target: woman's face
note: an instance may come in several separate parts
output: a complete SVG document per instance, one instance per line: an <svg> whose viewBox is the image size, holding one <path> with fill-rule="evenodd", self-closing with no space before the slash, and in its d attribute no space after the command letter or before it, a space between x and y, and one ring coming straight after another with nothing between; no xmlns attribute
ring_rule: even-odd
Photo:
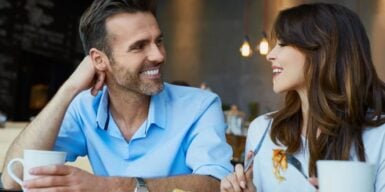
<svg viewBox="0 0 385 192"><path fill-rule="evenodd" d="M304 68L306 59L305 54L301 52L296 48L292 46L286 45L277 40L276 45L270 52L267 56L267 60L271 62L272 66L273 74L273 89L275 93L281 93L289 91L296 91L298 92L305 91L305 85Z"/></svg>

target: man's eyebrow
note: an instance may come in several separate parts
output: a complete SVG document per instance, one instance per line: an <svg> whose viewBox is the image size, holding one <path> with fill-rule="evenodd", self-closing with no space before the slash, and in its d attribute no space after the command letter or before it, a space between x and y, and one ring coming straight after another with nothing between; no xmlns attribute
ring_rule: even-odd
<svg viewBox="0 0 385 192"><path fill-rule="evenodd" d="M130 50L134 48L139 45L148 43L150 41L147 39L142 39L138 40L132 43L128 48Z"/></svg>
<svg viewBox="0 0 385 192"><path fill-rule="evenodd" d="M164 36L162 32L161 35L160 33L156 39L160 39L164 38Z"/></svg>
<svg viewBox="0 0 385 192"><path fill-rule="evenodd" d="M146 39L140 39L136 41L131 44L128 48L128 50L130 50L134 48L139 45L144 44L146 44L150 42L150 40ZM155 40L157 41L157 40L165 38L164 37L162 32L161 34L159 34Z"/></svg>

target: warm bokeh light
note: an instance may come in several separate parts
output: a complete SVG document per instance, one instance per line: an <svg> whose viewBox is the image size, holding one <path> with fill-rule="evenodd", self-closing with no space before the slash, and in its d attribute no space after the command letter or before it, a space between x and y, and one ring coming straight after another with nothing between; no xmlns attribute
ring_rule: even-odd
<svg viewBox="0 0 385 192"><path fill-rule="evenodd" d="M269 50L269 46L268 42L266 38L263 38L259 44L258 46L259 52L261 55L267 55L267 54Z"/></svg>
<svg viewBox="0 0 385 192"><path fill-rule="evenodd" d="M246 38L243 42L243 43L240 49L241 55L244 57L250 57L252 54L252 52L250 44L248 40Z"/></svg>

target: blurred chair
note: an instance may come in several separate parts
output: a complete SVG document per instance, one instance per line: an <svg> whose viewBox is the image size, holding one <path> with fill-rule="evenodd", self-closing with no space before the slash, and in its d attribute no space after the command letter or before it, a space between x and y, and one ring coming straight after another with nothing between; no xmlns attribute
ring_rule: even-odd
<svg viewBox="0 0 385 192"><path fill-rule="evenodd" d="M3 186L1 179L0 180L0 189L4 187ZM0 171L0 179L2 174Z"/></svg>
<svg viewBox="0 0 385 192"><path fill-rule="evenodd" d="M228 144L230 144L233 150L233 155L232 162L233 164L242 163L243 165L244 158L244 154L246 139L246 137L244 136L230 134L226 134L226 139Z"/></svg>

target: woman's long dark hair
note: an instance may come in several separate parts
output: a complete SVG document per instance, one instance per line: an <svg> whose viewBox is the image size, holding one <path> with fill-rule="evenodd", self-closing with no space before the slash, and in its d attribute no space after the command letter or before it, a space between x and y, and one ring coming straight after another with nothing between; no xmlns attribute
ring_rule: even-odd
<svg viewBox="0 0 385 192"><path fill-rule="evenodd" d="M365 161L365 150L362 139L363 130L368 126L377 126L385 123L385 119L381 116L385 111L385 84L378 78L372 61L369 41L365 30L358 16L352 11L340 5L334 4L317 3L313 4L305 4L281 11L274 26L273 37L283 43L298 49L306 55L305 77L308 94L309 110L307 130L306 134L310 151L309 174L313 176L317 174L315 162L320 159L346 160L350 159L350 150L354 149L360 161ZM286 94L284 107L270 116L274 119L272 126L271 138L276 144L281 143L287 147L287 153L295 153L303 144L301 140L302 117L301 108L301 101L297 92L291 91ZM317 130L321 132L317 137Z"/></svg>

